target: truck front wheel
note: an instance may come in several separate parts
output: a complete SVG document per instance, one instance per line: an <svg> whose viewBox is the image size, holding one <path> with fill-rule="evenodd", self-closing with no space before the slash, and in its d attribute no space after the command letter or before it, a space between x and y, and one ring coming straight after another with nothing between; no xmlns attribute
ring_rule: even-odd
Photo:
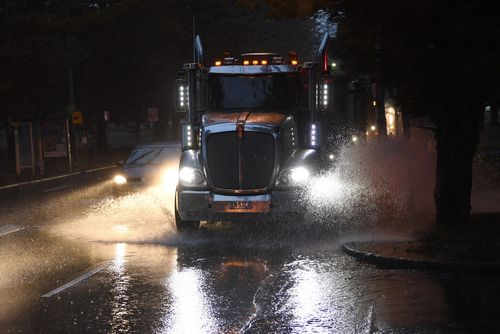
<svg viewBox="0 0 500 334"><path fill-rule="evenodd" d="M175 203L175 208L174 206L175 214L175 221L176 227L178 232L187 231L193 231L198 229L200 224L200 222L198 221L194 221L182 220L177 210L177 203Z"/></svg>

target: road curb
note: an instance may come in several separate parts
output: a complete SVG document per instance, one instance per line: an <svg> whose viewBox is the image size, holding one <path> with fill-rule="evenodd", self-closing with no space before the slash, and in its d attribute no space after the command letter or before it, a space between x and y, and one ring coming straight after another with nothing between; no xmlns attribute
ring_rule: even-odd
<svg viewBox="0 0 500 334"><path fill-rule="evenodd" d="M342 246L342 250L348 255L361 262L369 263L383 268L392 269L411 269L433 271L456 272L500 272L500 262L485 262L481 263L463 262L455 262L451 261L447 262L435 260L426 260L387 256L362 250L356 247L358 243L348 243L343 245Z"/></svg>
<svg viewBox="0 0 500 334"><path fill-rule="evenodd" d="M68 177L82 175L93 172L105 170L113 168L116 168L116 165L109 165L111 166L106 166L102 167L75 172L72 173L59 175L51 177L29 181L6 185L0 187L0 191L14 188L19 187L41 183L49 181L51 181Z"/></svg>

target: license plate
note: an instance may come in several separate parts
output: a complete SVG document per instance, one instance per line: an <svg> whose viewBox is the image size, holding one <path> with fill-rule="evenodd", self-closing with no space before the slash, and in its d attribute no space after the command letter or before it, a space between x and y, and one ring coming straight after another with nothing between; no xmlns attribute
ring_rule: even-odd
<svg viewBox="0 0 500 334"><path fill-rule="evenodd" d="M229 203L229 208L232 209L252 209L253 207L253 202L249 201L234 201Z"/></svg>

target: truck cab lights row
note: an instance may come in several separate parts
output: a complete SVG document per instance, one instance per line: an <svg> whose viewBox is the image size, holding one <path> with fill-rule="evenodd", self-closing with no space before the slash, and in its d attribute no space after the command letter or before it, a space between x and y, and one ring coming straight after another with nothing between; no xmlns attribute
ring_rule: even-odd
<svg viewBox="0 0 500 334"><path fill-rule="evenodd" d="M319 138L318 133L318 128L317 124L313 123L312 125L311 123L310 138L310 143L311 147L317 147L319 142L318 139Z"/></svg>
<svg viewBox="0 0 500 334"><path fill-rule="evenodd" d="M192 125L188 123L184 123L183 125L182 123L181 134L182 146L183 150L196 148L197 140L195 133L196 128L192 126Z"/></svg>
<svg viewBox="0 0 500 334"><path fill-rule="evenodd" d="M225 57L223 61L219 60L216 60L214 64L215 66L230 65L238 65L239 61L235 58L229 57L231 58L226 58ZM244 65L267 65L269 64L269 60L265 59L259 59L261 60L255 59L251 60L247 59L244 59L241 64ZM271 64L276 65L280 65L285 64L283 58L284 57L272 57L272 59ZM293 58L290 62L291 65L296 66L298 65L298 60L294 59Z"/></svg>
<svg viewBox="0 0 500 334"><path fill-rule="evenodd" d="M192 147L192 129L191 125L187 125L186 129L187 131L186 130L187 145L188 147Z"/></svg>
<svg viewBox="0 0 500 334"><path fill-rule="evenodd" d="M326 108L328 105L328 84L324 83L322 87L321 101L322 107Z"/></svg>

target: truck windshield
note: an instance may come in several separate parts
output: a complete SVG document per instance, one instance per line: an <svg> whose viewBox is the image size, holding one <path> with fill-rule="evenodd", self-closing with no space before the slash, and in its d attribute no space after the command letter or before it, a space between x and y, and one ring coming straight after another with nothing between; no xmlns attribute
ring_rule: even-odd
<svg viewBox="0 0 500 334"><path fill-rule="evenodd" d="M244 109L289 109L298 105L299 97L300 77L295 74L286 73L286 74L244 76L212 75L209 79L209 97L210 109L215 110Z"/></svg>

